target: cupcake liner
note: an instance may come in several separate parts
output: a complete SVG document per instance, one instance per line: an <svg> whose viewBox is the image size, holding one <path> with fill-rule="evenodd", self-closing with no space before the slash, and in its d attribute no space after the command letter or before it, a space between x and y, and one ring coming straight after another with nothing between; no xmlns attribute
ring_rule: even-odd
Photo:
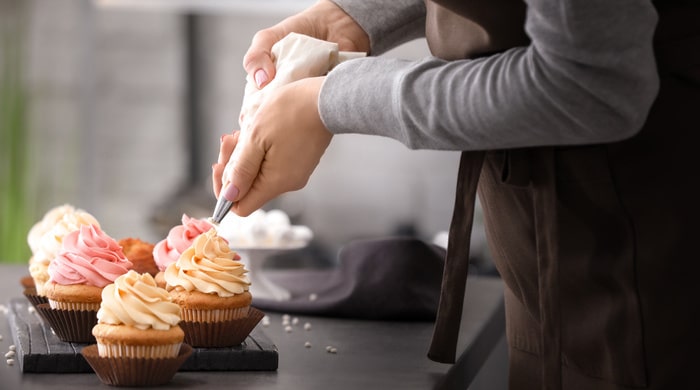
<svg viewBox="0 0 700 390"><path fill-rule="evenodd" d="M84 343L96 343L95 337L92 334L92 329L97 323L97 311L86 311L66 310L52 309L48 303L38 304L36 308L40 314L49 324L59 339L65 342Z"/></svg>
<svg viewBox="0 0 700 390"><path fill-rule="evenodd" d="M153 359L143 358L113 357L100 357L96 345L90 345L83 348L81 353L103 383L114 386L155 386L164 384L170 381L183 363L192 354L192 348L186 344L182 344L178 356L170 358L157 358Z"/></svg>
<svg viewBox="0 0 700 390"><path fill-rule="evenodd" d="M38 295L36 289L33 287L29 288L25 288L23 292L24 295L35 308L40 304L48 303L48 301L47 297Z"/></svg>
<svg viewBox="0 0 700 390"><path fill-rule="evenodd" d="M235 346L241 344L246 338L261 319L264 317L264 313L254 307L250 307L246 316L242 318L227 321L213 322L197 322L183 321L179 324L185 334L185 342L193 347L214 348Z"/></svg>
<svg viewBox="0 0 700 390"><path fill-rule="evenodd" d="M249 306L244 306L246 307L222 309L206 309L208 310L200 309L182 309L181 313L183 321L192 322L217 322L228 321L238 319L243 319L248 316Z"/></svg>
<svg viewBox="0 0 700 390"><path fill-rule="evenodd" d="M51 308L57 310L80 311L98 311L100 307L100 303L69 302L56 301L48 298L48 302Z"/></svg>
<svg viewBox="0 0 700 390"><path fill-rule="evenodd" d="M103 357L118 357L141 358L164 358L177 356L180 350L182 343L167 344L161 345L136 345L114 344L101 344L99 339L97 344L99 355Z"/></svg>

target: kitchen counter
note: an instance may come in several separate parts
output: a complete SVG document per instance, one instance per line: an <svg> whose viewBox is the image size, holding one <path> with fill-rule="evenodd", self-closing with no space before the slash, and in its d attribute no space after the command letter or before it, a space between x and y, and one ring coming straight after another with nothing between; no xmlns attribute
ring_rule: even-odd
<svg viewBox="0 0 700 390"><path fill-rule="evenodd" d="M282 323L283 313L266 312L270 320L268 326L258 325L258 330L263 332L277 347L279 358L278 369L274 371L180 371L163 389L203 388L210 389L227 388L240 390L249 389L335 389L399 389L466 388L474 379L497 345L502 345L504 334L504 313L501 279L489 277L469 277L459 345L460 357L455 365L441 364L430 361L426 356L433 329L433 322L405 322L354 320L289 314L299 319L291 332L286 332ZM66 374L22 373L18 364L9 367L4 361L0 363L0 389L92 389L99 385L105 388L95 374ZM27 274L27 266L21 265L0 265L0 308L6 309L11 298L23 297L19 279ZM0 310L0 350L5 355L13 341L6 310ZM327 353L326 346L336 347L337 353ZM311 324L311 330L303 330L304 323ZM311 344L310 348L304 347L307 342ZM293 273L297 271L275 271Z"/></svg>

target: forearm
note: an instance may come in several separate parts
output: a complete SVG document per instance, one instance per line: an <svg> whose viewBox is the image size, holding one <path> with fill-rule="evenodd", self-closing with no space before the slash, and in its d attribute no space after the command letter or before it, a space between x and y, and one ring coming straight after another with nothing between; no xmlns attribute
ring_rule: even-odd
<svg viewBox="0 0 700 390"><path fill-rule="evenodd" d="M372 55L378 55L405 42L424 36L425 32L425 4L422 0L331 0L353 18L365 31L369 36Z"/></svg>
<svg viewBox="0 0 700 390"><path fill-rule="evenodd" d="M476 150L549 145L569 145L617 141L633 135L638 131L655 96L658 84L651 45L656 16L650 2L623 0L614 4L597 0L577 1L530 0L526 27L533 44L481 59L447 62L434 58L413 62L381 58L369 58L342 64L329 74L322 88L319 107L324 124L334 133L359 133L380 135L394 138L412 148Z"/></svg>

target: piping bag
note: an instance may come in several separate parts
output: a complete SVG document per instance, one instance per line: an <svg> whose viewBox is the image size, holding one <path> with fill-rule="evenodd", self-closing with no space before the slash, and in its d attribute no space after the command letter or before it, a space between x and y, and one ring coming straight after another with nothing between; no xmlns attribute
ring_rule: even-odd
<svg viewBox="0 0 700 390"><path fill-rule="evenodd" d="M258 108L270 93L284 85L304 78L322 76L326 74L339 63L351 59L360 58L367 55L362 52L349 52L339 51L336 43L321 40L297 33L290 33L286 37L274 44L271 50L277 73L272 81L259 90L254 80L247 75L243 101L239 117L239 124L241 132L246 132ZM235 149L222 174L222 188L214 210L212 218L214 222L220 223L234 204L222 195L227 187L231 184L229 179L238 156Z"/></svg>

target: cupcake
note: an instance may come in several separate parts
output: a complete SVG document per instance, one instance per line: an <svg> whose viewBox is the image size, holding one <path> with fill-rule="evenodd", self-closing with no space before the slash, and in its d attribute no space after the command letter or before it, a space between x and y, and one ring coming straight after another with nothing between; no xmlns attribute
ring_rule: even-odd
<svg viewBox="0 0 700 390"><path fill-rule="evenodd" d="M236 259L237 254L230 249L226 240L218 236L214 228L197 237L189 248L184 251L176 262L169 265L164 272L166 287L173 299L182 309L183 326L187 343L195 347L221 347L239 344L252 329L257 321L250 327L251 316L250 312L252 299L249 289L250 283L246 275L247 271L242 263Z"/></svg>
<svg viewBox="0 0 700 390"><path fill-rule="evenodd" d="M28 241L33 253L29 266L29 270L35 285L36 293L40 296L45 296L44 287L49 278L48 269L50 263L56 256L61 247L63 239L67 234L78 229L83 225L94 225L100 227L99 223L94 216L83 210L74 208L68 205L64 205L51 210L46 215L42 220L31 229L28 237Z"/></svg>
<svg viewBox="0 0 700 390"><path fill-rule="evenodd" d="M95 315L100 306L102 289L132 268L132 263L127 259L118 243L95 225L82 225L79 229L68 234L64 237L61 250L48 267L49 279L45 286L45 293L49 301L49 308L39 304L40 311L45 317L61 340L76 342L87 342L92 340L90 330L97 320Z"/></svg>
<svg viewBox="0 0 700 390"><path fill-rule="evenodd" d="M83 349L82 354L103 382L110 385L131 386L158 385L169 381L191 352L191 348L183 343L184 333L178 324L181 320L179 306L173 302L167 291L157 286L153 277L149 273L141 274L131 270L103 288L101 305L97 315L98 323L91 329L97 344Z"/></svg>
<svg viewBox="0 0 700 390"><path fill-rule="evenodd" d="M148 273L152 276L155 276L159 271L154 259L153 253L154 245L138 238L127 237L117 241L122 248L125 255L133 264L133 270L139 273Z"/></svg>
<svg viewBox="0 0 700 390"><path fill-rule="evenodd" d="M183 213L182 220L182 224L172 227L166 238L157 243L153 249L153 257L160 272L164 272L168 265L178 260L182 252L191 246L195 238L201 234L206 232L214 227L208 220L192 218ZM160 286L165 287L162 273L156 276L156 280Z"/></svg>

